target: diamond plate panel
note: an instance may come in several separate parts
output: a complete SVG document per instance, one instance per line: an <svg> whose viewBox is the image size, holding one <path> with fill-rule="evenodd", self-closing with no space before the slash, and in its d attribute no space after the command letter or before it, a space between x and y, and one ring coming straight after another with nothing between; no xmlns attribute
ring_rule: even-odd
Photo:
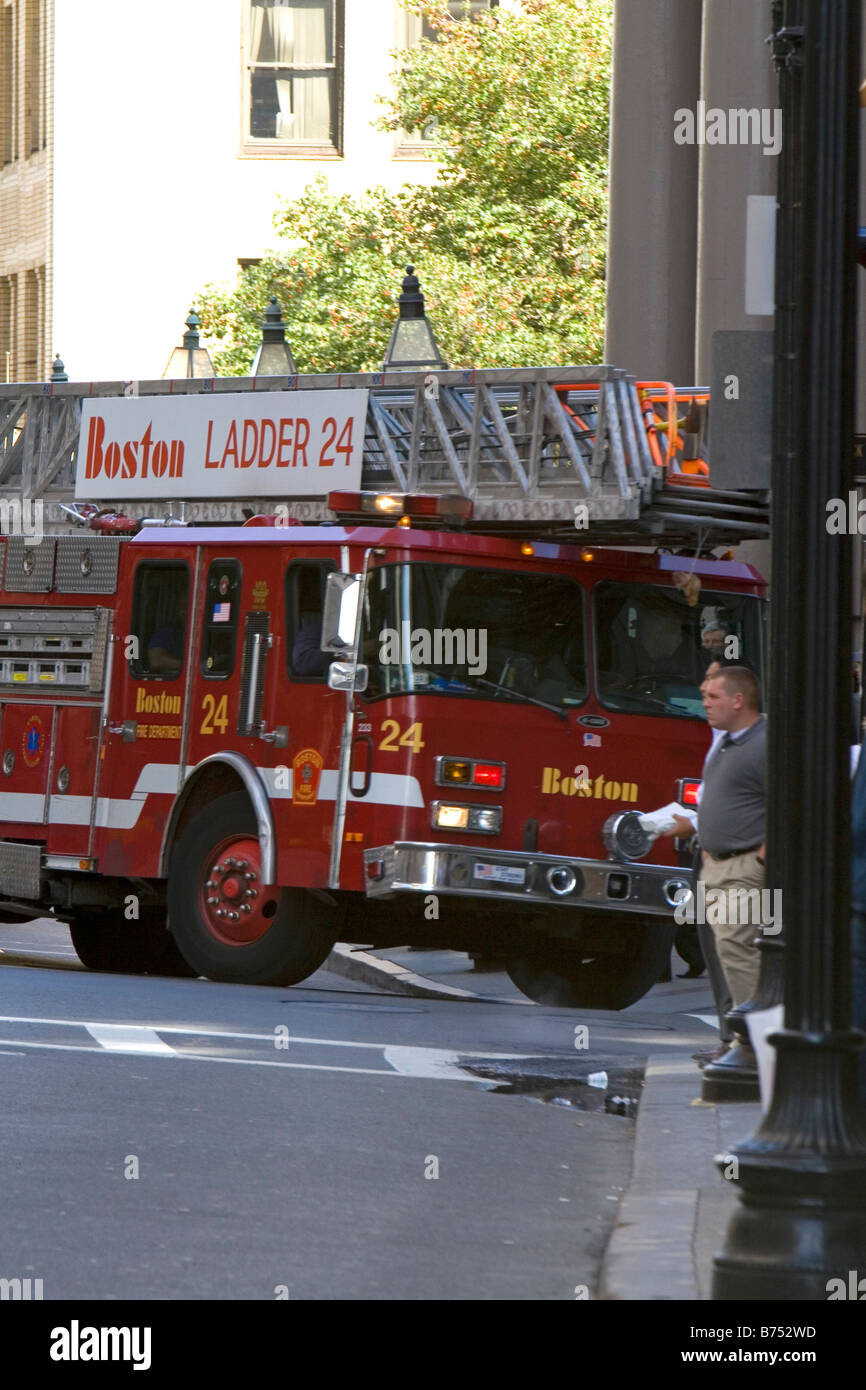
<svg viewBox="0 0 866 1390"><path fill-rule="evenodd" d="M39 845L32 846L0 841L0 882L3 886L3 892L7 898L39 899L41 891L40 879L41 849Z"/></svg>
<svg viewBox="0 0 866 1390"><path fill-rule="evenodd" d="M113 593L116 589L120 540L116 538L95 536L62 536L57 538L57 550L54 588L59 593Z"/></svg>
<svg viewBox="0 0 866 1390"><path fill-rule="evenodd" d="M89 679L89 688L91 692L98 692L102 690L105 677L105 670L109 636L111 631L112 611L106 608L97 608L95 618L95 629Z"/></svg>
<svg viewBox="0 0 866 1390"><path fill-rule="evenodd" d="M56 542L54 538L47 538L35 545L27 544L22 536L9 536L6 543L7 555L5 586L7 592L32 592L45 593L50 591L53 579Z"/></svg>

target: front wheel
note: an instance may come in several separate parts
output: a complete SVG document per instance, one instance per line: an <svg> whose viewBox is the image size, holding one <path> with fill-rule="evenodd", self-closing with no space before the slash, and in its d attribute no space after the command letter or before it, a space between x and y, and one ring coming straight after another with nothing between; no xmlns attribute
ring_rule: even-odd
<svg viewBox="0 0 866 1390"><path fill-rule="evenodd" d="M243 791L221 796L197 814L178 840L172 855L168 884L168 905L172 930L183 956L197 972L215 981L284 986L298 983L314 972L326 959L336 938L338 911L305 890L269 887L261 882L261 856L255 817L249 800Z"/></svg>
<svg viewBox="0 0 866 1390"><path fill-rule="evenodd" d="M506 967L514 984L528 997L538 1003L552 1006L604 1010L621 1010L640 1000L658 980L670 957L674 932L673 923L661 922L638 922L620 928L625 948L622 953L604 954L575 945L549 941L536 945L531 952L511 960Z"/></svg>

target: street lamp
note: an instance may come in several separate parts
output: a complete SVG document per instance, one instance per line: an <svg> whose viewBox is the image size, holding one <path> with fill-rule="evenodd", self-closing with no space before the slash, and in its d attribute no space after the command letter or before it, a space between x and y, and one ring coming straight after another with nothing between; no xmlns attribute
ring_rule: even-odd
<svg viewBox="0 0 866 1390"><path fill-rule="evenodd" d="M420 284L412 266L407 266L407 272L399 299L399 317L392 332L384 364L384 370L422 368L447 369L447 365L441 356L432 328L426 316L424 298L420 290Z"/></svg>
<svg viewBox="0 0 866 1390"><path fill-rule="evenodd" d="M297 374L297 370L290 347L286 341L285 330L280 307L275 296L271 296L262 321L262 340L251 368L251 376L293 376Z"/></svg>
<svg viewBox="0 0 866 1390"><path fill-rule="evenodd" d="M827 1301L829 1281L857 1269L866 1246L866 1110L858 1094L857 1053L864 1040L851 1025L849 722L850 718L850 605L852 554L849 538L828 533L827 501L848 495L854 417L858 119L856 98L861 30L860 0L773 0L773 54L779 73L785 138L779 177L776 255L776 334L773 426L771 676L768 718L767 883L782 890L785 925L783 1028L768 1037L778 1052L772 1101L755 1134L734 1146L741 1199L714 1262L713 1299Z"/></svg>
<svg viewBox="0 0 866 1390"><path fill-rule="evenodd" d="M187 332L183 336L182 345L175 348L162 375L162 379L213 379L216 374L214 366L207 349L201 348L199 331L200 320L192 307L186 319Z"/></svg>

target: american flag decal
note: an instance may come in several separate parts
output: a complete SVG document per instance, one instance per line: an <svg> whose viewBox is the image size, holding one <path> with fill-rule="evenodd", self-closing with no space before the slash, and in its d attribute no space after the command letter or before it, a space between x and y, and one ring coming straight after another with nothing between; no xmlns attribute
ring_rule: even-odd
<svg viewBox="0 0 866 1390"><path fill-rule="evenodd" d="M230 603L219 603L214 606L212 622L226 622L230 621L230 617L231 607Z"/></svg>
<svg viewBox="0 0 866 1390"><path fill-rule="evenodd" d="M600 735L588 732L583 734L583 746L602 747L602 740Z"/></svg>

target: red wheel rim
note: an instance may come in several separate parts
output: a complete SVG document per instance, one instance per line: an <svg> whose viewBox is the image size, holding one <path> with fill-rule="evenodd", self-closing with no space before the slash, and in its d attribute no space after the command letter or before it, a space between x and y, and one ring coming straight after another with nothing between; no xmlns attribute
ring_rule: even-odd
<svg viewBox="0 0 866 1390"><path fill-rule="evenodd" d="M241 946L260 940L272 926L278 903L275 891L265 888L261 881L261 858L258 840L252 835L236 834L221 841L211 850L199 876L198 903L200 917L212 936L223 944Z"/></svg>

